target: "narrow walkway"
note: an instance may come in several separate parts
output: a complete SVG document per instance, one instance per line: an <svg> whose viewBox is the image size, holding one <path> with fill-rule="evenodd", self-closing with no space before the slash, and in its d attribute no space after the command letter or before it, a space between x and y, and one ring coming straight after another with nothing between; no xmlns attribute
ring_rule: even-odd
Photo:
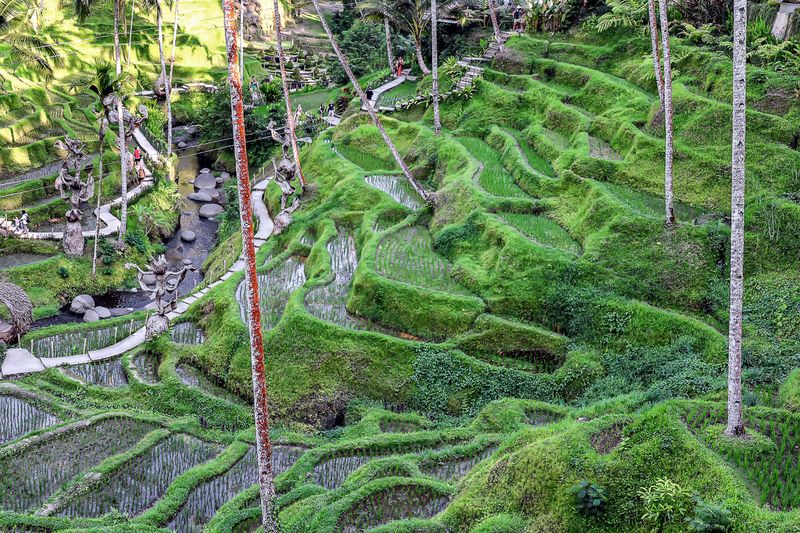
<svg viewBox="0 0 800 533"><path fill-rule="evenodd" d="M109 203L102 205L95 212L99 222L106 225L100 229L99 236L108 237L117 234L121 226L121 221L111 213L111 209L122 204L122 198L120 197ZM12 228L11 220L5 219L0 219L0 234L7 233L22 239L35 240L61 240L64 232L31 232L23 233ZM144 172L145 176L140 185L128 191L126 196L129 203L133 201L154 185L152 173L145 165ZM149 159L155 163L159 161L160 155L157 151L140 131L136 130L134 134L134 138ZM83 231L83 237L91 239L96 235L94 230ZM87 156L84 162L91 161L91 156ZM60 168L60 161L56 168Z"/></svg>
<svg viewBox="0 0 800 533"><path fill-rule="evenodd" d="M781 2L771 33L774 37L780 40L785 40L791 18L794 13L800 8L800 3L790 2Z"/></svg>
<svg viewBox="0 0 800 533"><path fill-rule="evenodd" d="M384 84L374 89L372 98L369 102L373 109L377 109L377 103L380 95L398 86L408 79L408 73L411 69L406 69L402 76L396 77ZM367 111L366 103L362 103L361 111ZM387 110L395 110L392 108L387 108Z"/></svg>
<svg viewBox="0 0 800 533"><path fill-rule="evenodd" d="M36 372L60 366L81 364L103 360L118 356L135 348L145 342L145 327L138 330L130 336L115 344L102 349L89 351L85 354L52 358L37 358L24 348L9 349L1 371L4 378ZM264 192L272 178L257 183L253 188L253 193L251 203L254 214L258 221L258 230L254 237L256 252L266 243L273 231L273 222L263 201ZM245 268L244 258L240 257L219 280L213 282L207 286L186 296L177 303L176 309L167 315L169 319L173 320L185 313L189 306L204 296L211 290Z"/></svg>
<svg viewBox="0 0 800 533"><path fill-rule="evenodd" d="M61 159L38 168L19 174L7 177L0 182L0 189L10 188L28 181L57 174L62 164ZM80 163L84 165L88 163L100 154L93 154L85 157Z"/></svg>

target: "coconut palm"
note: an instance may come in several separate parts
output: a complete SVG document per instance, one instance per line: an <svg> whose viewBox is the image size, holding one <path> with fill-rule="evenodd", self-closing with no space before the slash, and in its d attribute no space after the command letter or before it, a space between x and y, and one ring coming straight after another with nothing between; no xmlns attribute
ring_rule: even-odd
<svg viewBox="0 0 800 533"><path fill-rule="evenodd" d="M279 60L279 64L282 86L287 117L286 122L288 132L291 140L292 150L300 181L301 189L305 189L306 183L301 167L297 142L295 131L295 116L291 103L285 56L282 43L280 14L278 0L274 0L274 21L276 36L276 49Z"/></svg>
<svg viewBox="0 0 800 533"><path fill-rule="evenodd" d="M416 192L423 198L426 203L431 204L432 200L430 196L417 182L413 177L404 161L402 159L396 147L389 136L371 105L366 105L366 109L375 125L404 175ZM341 65L352 85L362 102L367 102L366 96L363 90L360 86L347 60L334 37L320 8L318 0L312 0L313 4L332 47Z"/></svg>
<svg viewBox="0 0 800 533"><path fill-rule="evenodd" d="M40 75L46 80L52 79L54 72L54 68L63 65L63 59L57 52L54 47L36 34L38 30L38 17L35 18L36 24L35 28L31 26L31 18L27 15L32 8L28 0L0 0L0 41L9 48L6 53L9 58L14 58L20 64L25 66Z"/></svg>
<svg viewBox="0 0 800 533"><path fill-rule="evenodd" d="M171 102L171 95L173 84L173 78L176 46L178 30L179 4L179 0L175 0L175 7L173 29L173 35L169 75L166 83L167 121L167 156L168 158L172 155L173 124Z"/></svg>
<svg viewBox="0 0 800 533"><path fill-rule="evenodd" d="M649 28L651 39L651 45L653 60L653 64L657 88L661 106L663 111L664 103L664 79L661 70L661 64L658 40L658 29L656 15L655 0L648 0L648 14Z"/></svg>
<svg viewBox="0 0 800 533"><path fill-rule="evenodd" d="M673 205L673 115L672 92L672 80L671 57L669 37L669 24L667 8L667 0L659 0L660 24L664 58L664 80L663 99L665 134L665 220L667 225L672 225L675 221Z"/></svg>
<svg viewBox="0 0 800 533"><path fill-rule="evenodd" d="M425 63L422 51L423 36L430 22L430 17L428 12L429 6L425 0L366 0L358 5L364 12L384 15L398 31L410 35L414 42L416 58L421 71L425 75L430 74L430 71Z"/></svg>
<svg viewBox="0 0 800 533"><path fill-rule="evenodd" d="M493 27L493 31L495 39L498 44L502 44L499 27L496 10L496 4L495 0L489 0L488 3L490 18Z"/></svg>
<svg viewBox="0 0 800 533"><path fill-rule="evenodd" d="M92 277L96 277L96 271L100 224L99 219L102 189L103 169L103 154L105 146L105 138L108 127L108 121L105 115L105 109L101 109L100 115L98 121L98 130L99 150L100 154L99 161L99 167L97 189L96 215L98 219L96 223L93 248L92 271Z"/></svg>
<svg viewBox="0 0 800 533"><path fill-rule="evenodd" d="M432 71L432 85L431 94L433 103L434 129L435 134L440 134L441 126L439 104L438 64L437 22L437 4L436 0L431 0L431 49Z"/></svg>
<svg viewBox="0 0 800 533"><path fill-rule="evenodd" d="M392 47L391 21L388 13L389 11L388 6L389 0L361 0L358 4L358 8L364 18L370 20L382 23L384 27L385 38L387 53L388 66L390 70L394 71L395 60Z"/></svg>
<svg viewBox="0 0 800 533"><path fill-rule="evenodd" d="M743 417L742 390L742 324L743 302L744 222L745 162L746 120L746 70L747 0L734 0L733 45L732 181L731 210L731 254L729 328L728 381L728 416L725 434L731 436L743 436L745 432Z"/></svg>
<svg viewBox="0 0 800 533"><path fill-rule="evenodd" d="M250 336L252 373L256 430L256 448L258 461L263 530L268 533L277 533L278 529L273 512L274 486L272 476L272 452L269 431L269 415L260 306L255 254L250 185L245 133L242 88L238 62L238 50L234 0L223 0L223 8L232 119L234 152L237 174L239 205L247 294L248 327Z"/></svg>
<svg viewBox="0 0 800 533"><path fill-rule="evenodd" d="M118 123L118 145L120 152L121 182L121 207L120 226L118 234L118 242L123 245L127 227L127 212L128 208L127 193L127 154L123 108L122 94L116 100ZM119 25L121 17L125 18L122 12L122 0L114 0L114 43L115 71L118 79L122 76L120 36ZM83 21L88 17L98 0L75 0L74 8L79 21Z"/></svg>

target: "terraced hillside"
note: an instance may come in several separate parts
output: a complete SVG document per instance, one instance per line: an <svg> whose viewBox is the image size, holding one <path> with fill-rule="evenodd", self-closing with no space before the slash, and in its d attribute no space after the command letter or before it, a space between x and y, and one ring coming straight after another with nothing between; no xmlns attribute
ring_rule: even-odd
<svg viewBox="0 0 800 533"><path fill-rule="evenodd" d="M798 108L750 110L744 378L748 440L723 438L726 391L730 108L721 89L698 90L702 67L687 65L675 88L677 225L666 227L662 220L663 148L655 89L619 66L639 61L648 44L641 36L617 43L515 35L488 64L472 95L442 102L443 133L434 135L430 109L412 109L381 118L412 174L434 198L430 207L415 193L366 116L353 111L301 150L309 187L291 225L259 247L257 262L273 437L277 519L283 533L373 532L794 531L800 521L798 463L800 360L796 229L800 224L794 178L785 169L800 168ZM117 357L45 370L0 383L0 414L11 422L0 436L0 526L11 530L256 531L260 523L245 275L235 271L190 302L168 334ZM19 342L43 358L76 355L130 338L143 318L140 313L108 325L57 326L34 331ZM279 211L280 190L271 184L263 195L271 213Z"/></svg>

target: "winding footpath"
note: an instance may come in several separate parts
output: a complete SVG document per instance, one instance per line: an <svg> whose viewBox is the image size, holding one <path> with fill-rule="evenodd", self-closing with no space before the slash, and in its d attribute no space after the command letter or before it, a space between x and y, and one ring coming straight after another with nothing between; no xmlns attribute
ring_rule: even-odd
<svg viewBox="0 0 800 533"><path fill-rule="evenodd" d="M82 364L109 359L123 354L137 347L145 342L145 328L143 327L121 341L102 349L89 351L85 354L48 358L38 358L23 348L9 349L1 370L3 379L41 371L61 366ZM256 252L266 243L273 231L273 222L263 201L264 192L271 180L271 177L254 184L251 204L258 221L258 230L254 236ZM220 278L207 286L184 297L178 301L175 309L167 315L170 320L176 319L188 310L191 305L203 297L211 290L245 268L245 260L241 256Z"/></svg>

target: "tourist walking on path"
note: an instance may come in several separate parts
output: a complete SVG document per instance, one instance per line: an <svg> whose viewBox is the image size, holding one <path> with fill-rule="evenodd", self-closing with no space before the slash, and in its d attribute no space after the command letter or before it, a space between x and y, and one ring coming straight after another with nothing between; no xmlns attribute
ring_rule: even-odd
<svg viewBox="0 0 800 533"><path fill-rule="evenodd" d="M517 5L513 12L513 31L520 33L523 31L523 23L524 9L519 5Z"/></svg>
<svg viewBox="0 0 800 533"><path fill-rule="evenodd" d="M142 166L142 153L139 147L137 146L134 151L133 155L134 161L134 167L138 177L141 180L144 176L144 172Z"/></svg>
<svg viewBox="0 0 800 533"><path fill-rule="evenodd" d="M251 101L254 106L258 103L259 100L258 83L255 76L253 76L250 81Z"/></svg>
<svg viewBox="0 0 800 533"><path fill-rule="evenodd" d="M320 103L319 110L319 114L320 118L323 118L325 114L325 107L324 103Z"/></svg>
<svg viewBox="0 0 800 533"><path fill-rule="evenodd" d="M365 92L367 99L370 103L372 101L374 92L373 91L371 87L368 87L366 91Z"/></svg>
<svg viewBox="0 0 800 533"><path fill-rule="evenodd" d="M330 102L328 106L328 117L330 118L334 118L334 110L335 110L333 102Z"/></svg>

